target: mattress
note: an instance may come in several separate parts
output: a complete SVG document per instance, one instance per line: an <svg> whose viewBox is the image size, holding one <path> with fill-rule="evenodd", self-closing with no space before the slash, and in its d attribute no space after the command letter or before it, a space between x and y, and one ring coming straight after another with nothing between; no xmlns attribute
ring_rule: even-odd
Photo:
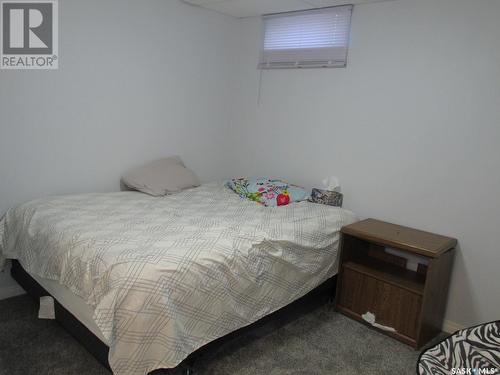
<svg viewBox="0 0 500 375"><path fill-rule="evenodd" d="M56 300L75 317L91 332L104 343L109 346L109 344L97 325L93 318L94 311L92 307L87 304L84 299L71 292L70 290L56 281L43 278L36 275L29 275L32 277Z"/></svg>
<svg viewBox="0 0 500 375"><path fill-rule="evenodd" d="M205 344L252 323L303 296L337 272L337 258L340 227L355 221L352 212L340 208L305 202L296 203L281 207L268 208L238 196L221 184L213 183L164 197L153 197L137 192L89 194L43 198L26 203L8 211L0 223L0 258L17 259L26 271L35 277L53 281L75 294L83 304L70 300L69 295L61 292L61 303L92 330L92 319L98 329L94 333L110 346L109 363L114 373L120 375L146 374L160 368L172 368Z"/></svg>

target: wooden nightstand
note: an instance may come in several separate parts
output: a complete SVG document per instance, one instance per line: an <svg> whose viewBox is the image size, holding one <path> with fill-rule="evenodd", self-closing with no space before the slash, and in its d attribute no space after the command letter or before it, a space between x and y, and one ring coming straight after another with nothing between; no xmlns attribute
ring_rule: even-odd
<svg viewBox="0 0 500 375"><path fill-rule="evenodd" d="M456 239L430 233L372 219L367 219L342 228L341 256L336 298L336 306L337 310L354 319L370 324L362 316L369 317L371 312L375 317L375 323L385 328L375 328L417 349L441 332L447 296ZM416 267L409 267L407 257L411 258L411 263ZM389 332L386 327L393 328ZM398 251L402 252L399 257Z"/></svg>

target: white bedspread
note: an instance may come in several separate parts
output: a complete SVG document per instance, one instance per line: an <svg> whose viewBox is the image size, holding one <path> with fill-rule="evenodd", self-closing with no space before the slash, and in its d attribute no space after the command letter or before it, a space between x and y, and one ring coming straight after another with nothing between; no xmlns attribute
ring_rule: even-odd
<svg viewBox="0 0 500 375"><path fill-rule="evenodd" d="M339 228L354 221L354 214L343 209L305 202L274 208L267 208L241 198L220 184L207 184L200 187L165 197L153 197L137 192L75 195L40 199L23 204L9 211L0 223L0 257L18 259L26 270L41 277L55 280L69 288L95 309L94 320L110 344L109 362L116 375L145 374L156 369L174 367L191 353L205 344L251 323L302 296L336 273Z"/></svg>

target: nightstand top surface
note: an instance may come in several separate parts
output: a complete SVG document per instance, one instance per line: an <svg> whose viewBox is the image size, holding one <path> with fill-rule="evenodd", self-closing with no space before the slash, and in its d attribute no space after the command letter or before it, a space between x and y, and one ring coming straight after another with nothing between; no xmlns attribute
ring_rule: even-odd
<svg viewBox="0 0 500 375"><path fill-rule="evenodd" d="M436 234L373 219L366 219L342 228L342 233L356 237L365 240L428 257L434 258L455 247L457 243L456 239Z"/></svg>

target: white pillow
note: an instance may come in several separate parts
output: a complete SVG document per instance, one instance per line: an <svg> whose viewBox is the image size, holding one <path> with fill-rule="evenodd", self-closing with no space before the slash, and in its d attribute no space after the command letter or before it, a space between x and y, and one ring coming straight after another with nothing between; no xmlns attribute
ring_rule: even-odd
<svg viewBox="0 0 500 375"><path fill-rule="evenodd" d="M185 167L181 159L177 156L173 156L166 158L160 159L149 163L143 166L130 171L122 177L122 182L130 188L155 196L161 196L181 191L185 189L200 186L200 182L195 173Z"/></svg>

